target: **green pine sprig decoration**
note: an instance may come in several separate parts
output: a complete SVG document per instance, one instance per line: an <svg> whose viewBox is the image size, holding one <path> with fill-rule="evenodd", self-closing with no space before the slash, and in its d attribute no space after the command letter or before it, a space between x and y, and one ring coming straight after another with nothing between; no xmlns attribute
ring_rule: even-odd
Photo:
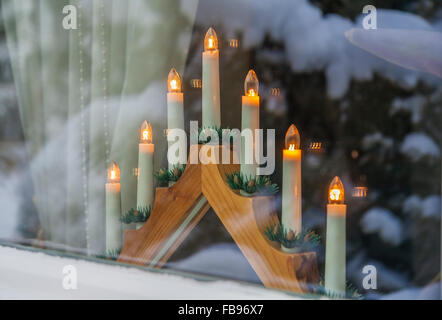
<svg viewBox="0 0 442 320"><path fill-rule="evenodd" d="M185 169L186 165L182 165L178 164L180 165L174 165L172 169L169 170L164 168L159 169L154 175L158 182L162 184L166 184L169 182L175 182L179 180Z"/></svg>
<svg viewBox="0 0 442 320"><path fill-rule="evenodd" d="M346 291L345 293L341 293L330 290L327 290L324 285L324 280L321 276L320 282L318 287L316 287L315 292L323 295L331 299L351 299L362 300L363 296L359 293L357 289L351 282L347 281L346 282Z"/></svg>
<svg viewBox="0 0 442 320"><path fill-rule="evenodd" d="M122 248L118 249L109 249L107 250L103 253L96 256L97 258L101 259L114 260L116 261L120 255L122 250Z"/></svg>
<svg viewBox="0 0 442 320"><path fill-rule="evenodd" d="M151 206L147 206L149 207L145 207L136 209L132 208L126 213L124 215L120 217L120 221L125 224L136 223L143 222L147 221L150 216L151 210Z"/></svg>
<svg viewBox="0 0 442 320"><path fill-rule="evenodd" d="M316 247L320 244L320 236L313 231L308 229L303 229L300 233L296 233L289 229L283 227L280 223L276 223L266 228L265 233L269 240L274 241L279 243L286 248L290 249L295 248L299 248L300 252L310 251Z"/></svg>
<svg viewBox="0 0 442 320"><path fill-rule="evenodd" d="M242 190L250 194L265 195L272 195L276 194L279 190L278 184L272 183L270 176L265 176L247 177L239 172L235 172L226 176L227 182L231 189L236 190Z"/></svg>

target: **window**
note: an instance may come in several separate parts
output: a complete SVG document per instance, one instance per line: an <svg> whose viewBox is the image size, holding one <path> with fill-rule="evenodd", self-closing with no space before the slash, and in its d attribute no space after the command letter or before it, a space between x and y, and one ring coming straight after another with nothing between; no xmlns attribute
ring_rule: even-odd
<svg viewBox="0 0 442 320"><path fill-rule="evenodd" d="M1 1L0 69L0 237L3 244L18 244L66 254L80 254L100 261L107 258L140 265L251 282L297 293L368 299L395 298L440 298L440 239L442 68L441 58L442 6L438 1L383 1L367 8L362 1L274 1L166 0L94 1L8 0ZM227 158L236 156L240 163L212 164L215 139L221 144L227 133ZM196 152L196 163L191 161L192 152Z"/></svg>

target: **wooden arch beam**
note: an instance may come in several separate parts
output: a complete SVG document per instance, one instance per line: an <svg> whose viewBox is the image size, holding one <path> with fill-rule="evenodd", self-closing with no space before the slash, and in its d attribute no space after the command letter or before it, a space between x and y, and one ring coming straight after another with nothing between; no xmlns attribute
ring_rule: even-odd
<svg viewBox="0 0 442 320"><path fill-rule="evenodd" d="M126 230L123 248L118 261L156 267L161 267L176 250L191 231L212 206L215 212L260 279L266 287L302 293L311 291L311 286L317 285L319 281L316 253L312 252L302 253L284 253L264 236L264 231L266 227L279 221L273 207L274 203L274 197L244 197L231 190L226 181L226 174L239 170L239 165L229 164L188 164L179 181L169 188L157 188L153 208L150 217L140 230ZM222 147L215 147L219 151Z"/></svg>

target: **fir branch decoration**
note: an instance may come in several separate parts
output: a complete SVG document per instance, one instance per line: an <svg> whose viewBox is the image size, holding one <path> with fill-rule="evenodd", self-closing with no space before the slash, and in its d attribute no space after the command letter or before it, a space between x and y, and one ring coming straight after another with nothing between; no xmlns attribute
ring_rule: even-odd
<svg viewBox="0 0 442 320"><path fill-rule="evenodd" d="M266 227L265 233L269 240L274 241L279 243L286 248L299 248L301 252L309 251L313 249L320 244L320 236L313 231L312 230L304 229L299 233L295 233L291 230L284 227L279 223Z"/></svg>
<svg viewBox="0 0 442 320"><path fill-rule="evenodd" d="M158 171L154 173L154 177L161 183L165 183L169 182L169 170L162 168L158 170Z"/></svg>
<svg viewBox="0 0 442 320"><path fill-rule="evenodd" d="M325 289L324 282L324 278L323 280L322 276L319 285L315 291L320 294L322 294L331 299L351 299L362 300L363 296L359 293L357 289L353 284L348 281L346 281L346 293L340 293L330 290Z"/></svg>
<svg viewBox="0 0 442 320"><path fill-rule="evenodd" d="M235 172L227 176L227 182L231 189L236 190L242 190L250 194L265 195L273 195L275 194L280 190L277 184L272 183L270 176L245 177L241 172Z"/></svg>
<svg viewBox="0 0 442 320"><path fill-rule="evenodd" d="M143 222L147 221L150 216L151 210L151 206L147 207L141 208L136 209L132 208L125 214L121 217L120 216L120 221L125 224L136 223Z"/></svg>
<svg viewBox="0 0 442 320"><path fill-rule="evenodd" d="M172 169L168 170L169 169L162 168L155 173L154 175L157 180L162 184L166 184L171 181L174 182L178 181L185 169L186 165L174 165Z"/></svg>
<svg viewBox="0 0 442 320"><path fill-rule="evenodd" d="M210 142L211 140L211 134L213 131L217 134L218 138L218 143L221 145L224 139L229 139L230 144L233 140L234 136L228 127L226 128L219 127L213 126L215 127L206 127L198 128L198 144L206 144Z"/></svg>
<svg viewBox="0 0 442 320"><path fill-rule="evenodd" d="M103 253L96 256L96 257L100 259L117 260L122 250L122 248L118 249L109 249L107 250Z"/></svg>

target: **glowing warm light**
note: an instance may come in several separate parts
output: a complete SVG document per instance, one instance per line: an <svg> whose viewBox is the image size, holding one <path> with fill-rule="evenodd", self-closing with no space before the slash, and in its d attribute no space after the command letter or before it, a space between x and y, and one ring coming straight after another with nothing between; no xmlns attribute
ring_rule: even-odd
<svg viewBox="0 0 442 320"><path fill-rule="evenodd" d="M292 124L287 131L285 138L285 148L291 151L293 151L297 149L300 149L300 136L298 130L294 124Z"/></svg>
<svg viewBox="0 0 442 320"><path fill-rule="evenodd" d="M329 188L329 203L332 204L340 204L344 203L344 188L342 182L339 177L335 176L331 182Z"/></svg>
<svg viewBox="0 0 442 320"><path fill-rule="evenodd" d="M209 28L205 36L204 43L204 50L206 51L210 51L217 50L218 48L218 39L215 31L213 28Z"/></svg>
<svg viewBox="0 0 442 320"><path fill-rule="evenodd" d="M311 142L309 148L309 149L314 150L320 150L322 147L322 143L320 142Z"/></svg>
<svg viewBox="0 0 442 320"><path fill-rule="evenodd" d="M194 88L202 88L202 80L200 79L192 79L191 82L191 86Z"/></svg>
<svg viewBox="0 0 442 320"><path fill-rule="evenodd" d="M181 80L179 75L175 69L173 68L172 68L169 73L168 76L168 92L181 92Z"/></svg>
<svg viewBox="0 0 442 320"><path fill-rule="evenodd" d="M253 70L249 70L249 71L245 79L244 85L245 95L248 96L258 96L259 86L259 82L256 74Z"/></svg>
<svg viewBox="0 0 442 320"><path fill-rule="evenodd" d="M140 133L140 142L143 143L152 143L152 137L153 139L152 132L152 128L149 122L145 120L142 124L141 126Z"/></svg>
<svg viewBox="0 0 442 320"><path fill-rule="evenodd" d="M367 192L368 188L363 186L355 186L352 193L353 197L360 198L365 198L367 196Z"/></svg>
<svg viewBox="0 0 442 320"><path fill-rule="evenodd" d="M359 154L357 150L352 150L351 153L351 157L354 159L358 158Z"/></svg>
<svg viewBox="0 0 442 320"><path fill-rule="evenodd" d="M272 88L271 91L272 96L280 96L280 89L278 88Z"/></svg>
<svg viewBox="0 0 442 320"><path fill-rule="evenodd" d="M116 183L120 182L120 170L116 162L112 162L108 170L108 182L111 183Z"/></svg>
<svg viewBox="0 0 442 320"><path fill-rule="evenodd" d="M229 42L230 47L235 48L237 48L239 43L238 39L231 39Z"/></svg>

